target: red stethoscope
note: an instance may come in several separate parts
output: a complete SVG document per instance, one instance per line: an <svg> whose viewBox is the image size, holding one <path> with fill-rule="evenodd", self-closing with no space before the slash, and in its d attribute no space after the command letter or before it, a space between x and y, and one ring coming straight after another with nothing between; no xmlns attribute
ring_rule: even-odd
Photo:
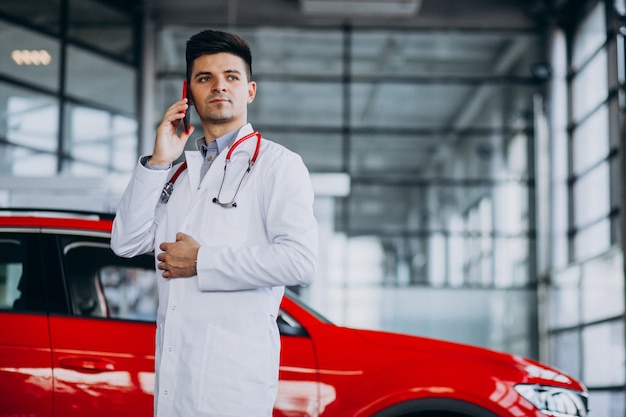
<svg viewBox="0 0 626 417"><path fill-rule="evenodd" d="M237 207L236 199L240 188L246 178L249 174L256 162L259 153L261 141L261 134L257 131L255 131L237 140L231 147L227 153L224 168L224 172L217 196L212 199L212 202L224 208L232 208ZM247 168L244 172L242 176L231 200L227 202L222 202L220 197L227 173L227 168L231 160L232 154L239 145L252 137L257 137L256 145L254 153L249 159ZM187 168L187 162L185 161L177 170L165 186L161 194L161 203L167 203L173 191L173 187L180 174Z"/></svg>

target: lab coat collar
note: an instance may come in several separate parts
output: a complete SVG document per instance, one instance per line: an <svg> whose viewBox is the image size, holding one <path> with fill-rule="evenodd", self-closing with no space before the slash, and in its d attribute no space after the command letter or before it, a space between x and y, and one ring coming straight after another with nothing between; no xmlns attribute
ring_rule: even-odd
<svg viewBox="0 0 626 417"><path fill-rule="evenodd" d="M185 151L185 156L188 166L187 170L192 194L216 180L220 180L223 173L223 169L225 162L226 155L232 144L242 137L253 132L252 125L249 123L241 127L235 138L226 149L222 150L214 161L206 174L204 179L200 179L201 168L204 158L201 152L196 150ZM250 146L254 147L256 141L250 140L241 144L241 149L246 149ZM237 153L239 148L238 146Z"/></svg>

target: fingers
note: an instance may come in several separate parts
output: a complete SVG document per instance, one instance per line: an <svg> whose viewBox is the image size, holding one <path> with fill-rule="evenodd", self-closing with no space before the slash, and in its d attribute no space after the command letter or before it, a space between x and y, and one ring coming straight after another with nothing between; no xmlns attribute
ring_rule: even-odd
<svg viewBox="0 0 626 417"><path fill-rule="evenodd" d="M178 232L176 235L176 242L187 241L191 243L193 243L196 241L191 236L187 234L182 232Z"/></svg>
<svg viewBox="0 0 626 417"><path fill-rule="evenodd" d="M170 164L180 156L184 150L185 145L190 136L195 129L191 126L188 133L182 132L178 136L178 126L182 124L182 120L185 116L183 111L188 111L189 106L186 99L181 99L169 107L166 111L158 128L152 157L164 165Z"/></svg>
<svg viewBox="0 0 626 417"><path fill-rule="evenodd" d="M179 247L188 250L187 254L195 254L200 246L198 242L190 235L186 234L182 232L178 232L176 235L176 242L179 243L180 241Z"/></svg>
<svg viewBox="0 0 626 417"><path fill-rule="evenodd" d="M167 109L163 117L161 125L163 128L172 127L174 132L181 122L185 116L185 112L189 110L189 106L187 103L187 98L180 100L176 102L171 106Z"/></svg>
<svg viewBox="0 0 626 417"><path fill-rule="evenodd" d="M196 261L200 245L193 237L184 233L181 232L177 233L175 242L163 242L158 247L163 251L157 255L158 262L157 269L164 271L162 275L165 278L189 277L197 274L196 267Z"/></svg>
<svg viewBox="0 0 626 417"><path fill-rule="evenodd" d="M168 132L173 135L176 135L177 128L181 124L186 112L190 111L190 107L187 102L186 98L178 101L171 105L165 112L161 121L159 128L163 133Z"/></svg>
<svg viewBox="0 0 626 417"><path fill-rule="evenodd" d="M182 115L187 111L189 107L188 101L187 97L177 101L172 104L166 111L165 115Z"/></svg>
<svg viewBox="0 0 626 417"><path fill-rule="evenodd" d="M195 128L193 125L190 125L189 128L188 133L185 133L184 130L182 131L180 136L182 140L186 141L191 135L194 132Z"/></svg>
<svg viewBox="0 0 626 417"><path fill-rule="evenodd" d="M188 277L196 275L195 262L191 261L188 259L170 255L164 252L158 255L159 262L156 267L163 272L162 275L165 278L177 278Z"/></svg>
<svg viewBox="0 0 626 417"><path fill-rule="evenodd" d="M168 120L172 128L173 126L172 133L174 135L178 135L180 139L185 143L191 135L195 129L194 125L190 125L189 124L187 134L183 128L179 135L178 132L179 127L183 127L183 119L185 118L186 112L191 111L191 109L187 102L188 99L185 98L174 104L171 108L173 112L170 116L167 112L163 122L167 124L166 118Z"/></svg>

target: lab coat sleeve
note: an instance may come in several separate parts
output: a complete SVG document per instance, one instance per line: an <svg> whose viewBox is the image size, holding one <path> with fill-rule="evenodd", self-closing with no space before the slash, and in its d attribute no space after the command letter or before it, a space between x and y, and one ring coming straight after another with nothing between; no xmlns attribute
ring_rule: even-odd
<svg viewBox="0 0 626 417"><path fill-rule="evenodd" d="M239 247L217 246L201 247L198 254L197 265L199 286L201 291L230 291L279 286L306 285L310 284L314 278L317 259L318 231L313 209L314 196L310 176L299 155L288 152L268 164L271 168L265 171L257 184L262 184L264 190L261 198L267 243Z"/></svg>
<svg viewBox="0 0 626 417"><path fill-rule="evenodd" d="M156 170L147 168L139 162L121 199L113 224L111 240L111 248L118 256L131 257L154 250L154 238L158 220L156 212L162 190L170 170Z"/></svg>

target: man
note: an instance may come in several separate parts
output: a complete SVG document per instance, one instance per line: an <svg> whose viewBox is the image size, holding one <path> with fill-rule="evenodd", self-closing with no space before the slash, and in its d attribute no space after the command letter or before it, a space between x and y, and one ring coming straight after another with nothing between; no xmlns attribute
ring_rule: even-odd
<svg viewBox="0 0 626 417"><path fill-rule="evenodd" d="M237 35L216 31L203 31L189 38L186 51L189 98L180 100L167 109L158 128L152 155L141 158L123 196L114 222L111 245L117 255L128 257L151 251L155 251L159 296L156 344L155 416L270 417L277 390L280 342L276 320L285 285L309 285L314 275L317 253L317 226L313 213L313 194L309 175L299 156L255 133L247 120L247 107L255 98L257 85L252 79L251 54L247 43ZM178 128L190 104L194 106L201 121L204 137L197 141L198 150L185 152L186 169L173 169L172 164L182 153L193 128L178 135ZM174 184L170 197L163 191L167 181Z"/></svg>

